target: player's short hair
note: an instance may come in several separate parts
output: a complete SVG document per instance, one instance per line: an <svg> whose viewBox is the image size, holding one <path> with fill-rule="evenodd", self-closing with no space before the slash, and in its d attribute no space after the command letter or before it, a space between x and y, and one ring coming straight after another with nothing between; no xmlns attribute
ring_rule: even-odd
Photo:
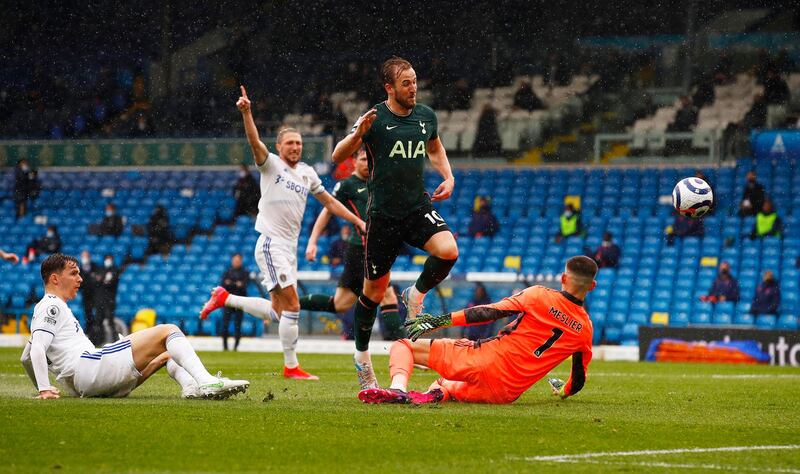
<svg viewBox="0 0 800 474"><path fill-rule="evenodd" d="M593 281L598 271L598 266L594 260L586 256L581 255L579 256L575 256L568 259L565 268L568 273L581 280L583 280L588 284Z"/></svg>
<svg viewBox="0 0 800 474"><path fill-rule="evenodd" d="M68 262L73 262L77 266L79 261L74 257L62 254L63 253L54 253L45 258L41 265L40 269L41 277L44 283L47 284L50 275L54 273L59 273L67 267Z"/></svg>
<svg viewBox="0 0 800 474"><path fill-rule="evenodd" d="M297 129L290 127L286 127L279 130L276 141L277 143L281 143L283 138L285 134L290 133L296 133L300 135L300 133Z"/></svg>
<svg viewBox="0 0 800 474"><path fill-rule="evenodd" d="M405 70L412 68L412 66L410 62L402 58L394 56L384 62L380 70L380 79L383 84L393 84L397 77Z"/></svg>

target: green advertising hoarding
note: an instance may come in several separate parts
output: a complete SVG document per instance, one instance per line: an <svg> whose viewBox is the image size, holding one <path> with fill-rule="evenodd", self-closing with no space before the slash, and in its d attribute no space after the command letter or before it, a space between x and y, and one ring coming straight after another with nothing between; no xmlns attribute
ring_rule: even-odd
<svg viewBox="0 0 800 474"><path fill-rule="evenodd" d="M165 166L229 166L252 162L252 157L249 146L245 139L144 139L140 140L51 140L29 141L0 141L0 167L11 167L21 158L26 157L37 167L92 167L103 166L126 167ZM305 137L304 141L303 160L310 164L329 160L332 152L332 137ZM264 141L272 153L276 153L274 137Z"/></svg>

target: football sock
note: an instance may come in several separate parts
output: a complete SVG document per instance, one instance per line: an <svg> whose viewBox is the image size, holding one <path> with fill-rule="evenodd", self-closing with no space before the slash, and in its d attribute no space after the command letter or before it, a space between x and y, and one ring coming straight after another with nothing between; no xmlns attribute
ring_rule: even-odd
<svg viewBox="0 0 800 474"><path fill-rule="evenodd" d="M354 358L356 362L360 364L365 363L371 363L371 356L368 350L366 351L356 351L355 354Z"/></svg>
<svg viewBox="0 0 800 474"><path fill-rule="evenodd" d="M385 331L384 337L389 340L395 340L404 337L403 323L400 319L400 316L397 304L381 305L381 318L383 322Z"/></svg>
<svg viewBox="0 0 800 474"><path fill-rule="evenodd" d="M224 306L242 310L263 320L278 320L277 315L272 308L272 302L269 300L264 298L240 296L232 294L228 296Z"/></svg>
<svg viewBox="0 0 800 474"><path fill-rule="evenodd" d="M359 298L354 307L354 331L356 351L367 351L369 347L369 343L373 327L376 317L376 311L378 303L371 300L362 294Z"/></svg>
<svg viewBox="0 0 800 474"><path fill-rule="evenodd" d="M167 350L176 363L192 376L197 383L201 385L217 382L217 378L212 376L206 369L189 342L181 331L174 331L167 336L166 345Z"/></svg>
<svg viewBox="0 0 800 474"><path fill-rule="evenodd" d="M424 265L423 270L413 287L423 295L433 288L446 278L457 260L445 260L435 256L429 256Z"/></svg>
<svg viewBox="0 0 800 474"><path fill-rule="evenodd" d="M300 303L300 308L304 310L315 311L320 311L332 313L337 313L334 303L334 299L332 296L319 294L311 294L303 296L299 299Z"/></svg>
<svg viewBox="0 0 800 474"><path fill-rule="evenodd" d="M389 368L391 380L390 389L398 389L403 391L407 391L408 381L413 371L414 361L413 353L410 342L406 339L402 339L393 343L390 349L390 357Z"/></svg>
<svg viewBox="0 0 800 474"><path fill-rule="evenodd" d="M190 386L197 385L197 383L191 375L184 369L173 360L168 360L166 365L166 369L170 377L174 379L182 388L186 388Z"/></svg>
<svg viewBox="0 0 800 474"><path fill-rule="evenodd" d="M299 333L299 312L283 311L279 322L279 336L284 354L284 362L285 366L291 369L297 367L299 364L296 353L296 349Z"/></svg>

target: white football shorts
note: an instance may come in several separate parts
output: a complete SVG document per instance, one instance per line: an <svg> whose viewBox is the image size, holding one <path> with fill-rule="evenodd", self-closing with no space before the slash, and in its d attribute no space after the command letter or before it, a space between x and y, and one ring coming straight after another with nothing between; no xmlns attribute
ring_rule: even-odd
<svg viewBox="0 0 800 474"><path fill-rule="evenodd" d="M255 258L263 277L262 282L267 291L272 291L277 285L281 288L286 288L297 284L297 245L275 240L264 234L261 234L256 244L255 251Z"/></svg>
<svg viewBox="0 0 800 474"><path fill-rule="evenodd" d="M82 397L125 397L134 389L141 374L135 367L130 340L124 339L119 341L105 345L99 350L92 352L86 351L81 354L76 366L73 384L78 395Z"/></svg>

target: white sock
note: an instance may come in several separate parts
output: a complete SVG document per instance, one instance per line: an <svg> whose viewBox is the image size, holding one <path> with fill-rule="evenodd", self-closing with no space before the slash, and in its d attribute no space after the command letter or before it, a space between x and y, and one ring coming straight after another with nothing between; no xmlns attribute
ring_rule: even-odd
<svg viewBox="0 0 800 474"><path fill-rule="evenodd" d="M417 289L415 285L412 285L409 294L409 298L414 304L418 305L422 304L425 297L426 293L422 293Z"/></svg>
<svg viewBox="0 0 800 474"><path fill-rule="evenodd" d="M299 335L299 312L282 311L279 323L279 336L284 352L284 356L285 366L291 369L297 367L299 364L296 353L296 348Z"/></svg>
<svg viewBox="0 0 800 474"><path fill-rule="evenodd" d="M364 363L368 363L371 364L371 359L370 352L368 351L356 351L355 354L354 358L356 362L360 364Z"/></svg>
<svg viewBox="0 0 800 474"><path fill-rule="evenodd" d="M391 382L390 389L397 389L407 393L408 375L404 373L399 373L393 377Z"/></svg>
<svg viewBox="0 0 800 474"><path fill-rule="evenodd" d="M174 379L182 388L186 388L192 386L196 386L197 383L193 377L184 369L173 360L171 359L167 361L166 367L167 371L170 377Z"/></svg>
<svg viewBox="0 0 800 474"><path fill-rule="evenodd" d="M225 305L224 306L242 310L263 320L277 320L278 318L276 313L272 308L272 304L270 300L264 298L240 296L230 294L226 300Z"/></svg>
<svg viewBox="0 0 800 474"><path fill-rule="evenodd" d="M176 363L192 376L192 378L200 385L208 384L217 382L217 378L213 376L207 371L189 342L181 331L176 331L169 334L167 338L166 345L167 350Z"/></svg>

